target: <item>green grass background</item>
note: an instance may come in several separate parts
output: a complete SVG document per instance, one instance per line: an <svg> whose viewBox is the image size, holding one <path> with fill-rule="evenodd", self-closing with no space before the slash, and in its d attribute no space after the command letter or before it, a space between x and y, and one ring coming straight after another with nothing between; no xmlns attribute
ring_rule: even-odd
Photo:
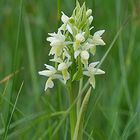
<svg viewBox="0 0 140 140"><path fill-rule="evenodd" d="M49 43L46 41L47 33L56 31L60 23L60 12L63 11L70 16L75 6L75 0L0 0L0 140L70 140L69 118L65 115L65 111L68 107L68 96L64 87L59 81L55 81L55 88L47 92L47 94L44 93L44 85L46 78L39 76L37 72L40 70L44 69L43 64L45 63L49 63L49 58L48 53L50 49ZM84 140L140 140L140 0L85 0L87 6L93 10L94 21L93 22L94 28L93 33L100 29L105 29L106 31L103 38L107 45L103 47L101 46L97 47L97 52L96 57L92 59L93 61L101 59L109 47L119 29L126 20L126 22L120 34L106 58L101 67L106 73L105 75L96 77L96 89L92 91L91 97L85 119Z"/></svg>

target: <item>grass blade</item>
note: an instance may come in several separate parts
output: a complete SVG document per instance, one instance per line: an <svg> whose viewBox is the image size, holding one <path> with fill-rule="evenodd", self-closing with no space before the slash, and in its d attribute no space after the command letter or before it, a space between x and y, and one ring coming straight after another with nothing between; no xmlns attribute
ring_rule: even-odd
<svg viewBox="0 0 140 140"><path fill-rule="evenodd" d="M22 82L22 83L19 90L14 104L10 117L6 126L4 136L4 140L8 139L7 138L7 136L9 129L12 118L17 104L18 99L22 89L24 82Z"/></svg>

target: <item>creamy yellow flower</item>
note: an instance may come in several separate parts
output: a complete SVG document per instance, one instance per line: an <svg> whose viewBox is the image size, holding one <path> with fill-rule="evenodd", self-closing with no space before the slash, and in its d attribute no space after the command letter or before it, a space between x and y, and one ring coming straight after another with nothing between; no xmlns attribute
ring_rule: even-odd
<svg viewBox="0 0 140 140"><path fill-rule="evenodd" d="M48 41L50 42L50 46L52 46L52 47L49 54L57 56L60 56L62 53L63 49L65 46L65 36L60 32L62 31L58 31L57 35L56 33L50 33L48 34L52 37L48 37L47 40Z"/></svg>
<svg viewBox="0 0 140 140"><path fill-rule="evenodd" d="M48 81L47 79L45 86L45 91L49 88L53 88L54 84L52 80L55 79L60 79L61 81L62 77L60 74L57 74L57 70L52 66L45 64L45 65L47 69L47 70L40 71L38 72L40 76L41 75L48 77Z"/></svg>
<svg viewBox="0 0 140 140"><path fill-rule="evenodd" d="M79 49L81 42L82 44L85 40L85 37L84 36L85 32L82 32L78 33L75 37L74 47L74 51L77 51Z"/></svg>
<svg viewBox="0 0 140 140"><path fill-rule="evenodd" d="M98 62L92 62L94 63L90 63L86 70L83 72L83 74L89 77L89 81L93 88L95 88L95 75L105 74L105 72L103 70L95 68L95 66L96 66L100 63Z"/></svg>
<svg viewBox="0 0 140 140"><path fill-rule="evenodd" d="M102 37L102 34L106 31L104 30L100 30L96 32L95 32L92 39L92 43L95 45L105 45L105 42L103 41L101 35Z"/></svg>

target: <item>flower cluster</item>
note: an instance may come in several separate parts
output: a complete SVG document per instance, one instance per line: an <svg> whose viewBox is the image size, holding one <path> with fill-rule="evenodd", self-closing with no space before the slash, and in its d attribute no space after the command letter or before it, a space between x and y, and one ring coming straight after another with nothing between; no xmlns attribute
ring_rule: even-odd
<svg viewBox="0 0 140 140"><path fill-rule="evenodd" d="M62 81L65 85L68 81L71 81L80 80L84 75L88 77L89 77L89 81L93 88L95 88L95 77L93 76L100 74L104 74L105 72L99 69L95 68L98 64L100 62L95 62L89 63L90 56L94 56L96 52L96 46L101 45L105 45L105 43L102 39L102 34L106 31L104 30L100 30L94 33L94 35L91 35L90 32L93 28L91 24L93 20L92 11L91 9L86 9L85 5L84 3L81 7L77 1L77 5L73 12L72 16L70 17L69 17L62 12L62 16L61 19L63 23L61 27L58 29L57 33L49 33L50 37L46 38L48 39L46 40L50 42L51 49L49 53L49 55L53 55L53 59L50 59L50 61L55 63L55 67L48 65L45 64L47 70L40 71L39 74L48 77L45 87L45 91L49 88L53 88L54 84L53 81L54 79L58 79Z"/></svg>

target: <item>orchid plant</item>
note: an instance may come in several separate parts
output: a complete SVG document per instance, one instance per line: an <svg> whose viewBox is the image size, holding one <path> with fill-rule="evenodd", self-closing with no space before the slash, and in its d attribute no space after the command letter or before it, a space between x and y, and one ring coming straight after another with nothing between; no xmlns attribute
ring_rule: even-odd
<svg viewBox="0 0 140 140"><path fill-rule="evenodd" d="M91 31L94 27L91 27L92 21L93 21L92 10L86 8L85 4L84 3L81 7L78 1L76 7L74 10L71 16L69 17L62 12L62 15L61 19L63 24L59 27L57 32L55 33L49 33L49 37L47 39L50 43L51 48L49 54L50 55L54 57L50 59L50 63L54 63L54 65L49 65L45 64L46 70L40 71L39 74L47 77L47 80L45 86L45 91L49 89L54 87L54 79L58 79L64 84L67 86L71 85L75 81L80 81L83 77L87 76L91 87L95 88L95 75L104 74L105 72L97 67L98 68L95 67L99 64L99 60L98 62L90 62L90 57L94 57L96 52L96 46L101 46L105 45L105 43L102 38L102 36L105 31L106 30L102 30L96 31L92 36ZM71 126L71 131L73 131L71 137L76 140L75 136L74 131L76 124L76 122L72 121L70 122ZM71 119L75 116L71 117L73 113L70 115L70 119ZM71 96L73 96L72 92L71 94L70 92Z"/></svg>

